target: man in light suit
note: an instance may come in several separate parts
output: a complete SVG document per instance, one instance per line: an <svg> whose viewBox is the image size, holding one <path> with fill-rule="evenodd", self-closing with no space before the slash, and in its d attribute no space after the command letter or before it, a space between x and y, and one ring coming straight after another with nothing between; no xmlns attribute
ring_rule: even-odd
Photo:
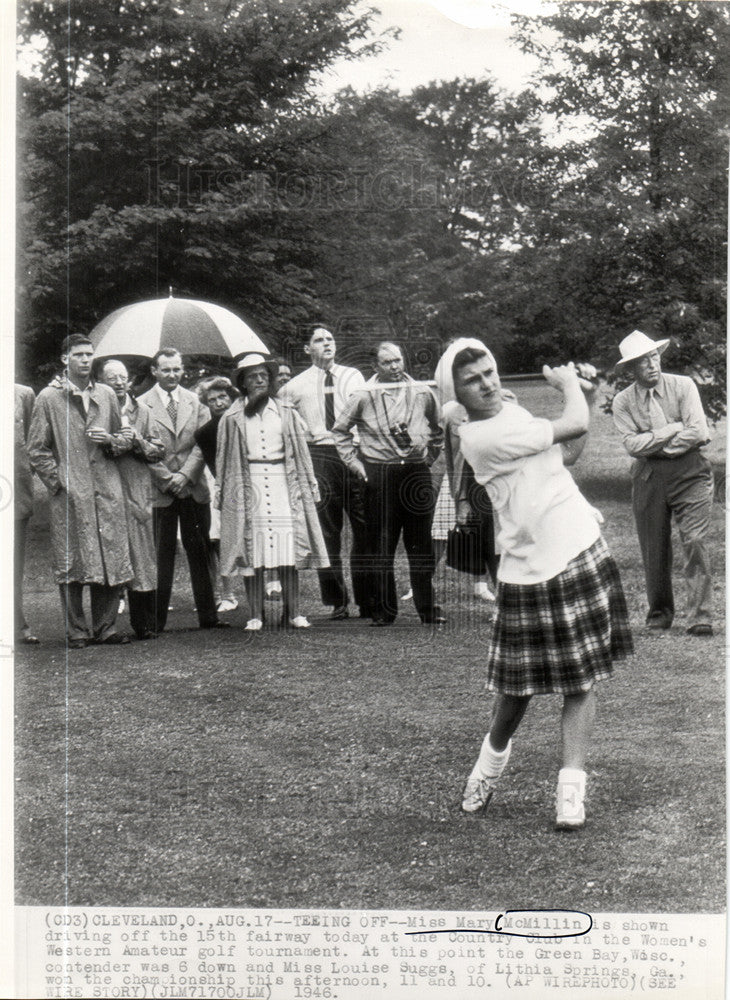
<svg viewBox="0 0 730 1000"><path fill-rule="evenodd" d="M199 449L195 449L194 432L210 419L210 413L195 394L180 385L184 369L180 352L174 348L163 348L153 358L151 370L157 384L139 398L139 403L149 407L157 424L160 438L165 446L165 460L150 466L157 492L153 510L157 568L155 632L164 631L173 582L178 521L183 545L187 557L200 628L228 627L218 620L210 571L210 525L209 492L203 476L204 462Z"/></svg>

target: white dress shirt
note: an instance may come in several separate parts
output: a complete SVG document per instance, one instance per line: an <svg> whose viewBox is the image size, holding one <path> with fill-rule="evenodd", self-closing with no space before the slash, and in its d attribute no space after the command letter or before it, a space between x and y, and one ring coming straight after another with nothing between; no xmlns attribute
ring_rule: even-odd
<svg viewBox="0 0 730 1000"><path fill-rule="evenodd" d="M178 408L180 404L180 389L179 385L175 387L175 389L170 392L161 388L160 383L156 383L154 388L158 394L163 406L164 406L166 410L171 396Z"/></svg>
<svg viewBox="0 0 730 1000"><path fill-rule="evenodd" d="M326 370L313 365L291 380L279 391L280 398L287 400L297 409L305 424L307 442L316 445L335 445L335 439L325 424L325 384ZM333 376L334 416L335 423L339 419L353 394L365 385L365 379L357 369L345 366L334 364L330 370Z"/></svg>

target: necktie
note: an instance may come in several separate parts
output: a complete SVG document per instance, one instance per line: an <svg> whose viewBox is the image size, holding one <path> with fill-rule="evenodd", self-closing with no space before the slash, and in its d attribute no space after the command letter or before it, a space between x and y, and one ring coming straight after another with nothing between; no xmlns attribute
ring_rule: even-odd
<svg viewBox="0 0 730 1000"><path fill-rule="evenodd" d="M175 401L171 392L168 393L169 397L167 405L167 410L172 422L174 428L175 425L177 409L177 405Z"/></svg>
<svg viewBox="0 0 730 1000"><path fill-rule="evenodd" d="M664 413L655 395L655 389L650 389L648 396L648 405L650 425L652 430L658 430L666 426L668 422Z"/></svg>
<svg viewBox="0 0 730 1000"><path fill-rule="evenodd" d="M327 371L324 381L325 396L324 399L325 421L325 426L328 431L333 427L335 421L334 406L334 380L331 371Z"/></svg>

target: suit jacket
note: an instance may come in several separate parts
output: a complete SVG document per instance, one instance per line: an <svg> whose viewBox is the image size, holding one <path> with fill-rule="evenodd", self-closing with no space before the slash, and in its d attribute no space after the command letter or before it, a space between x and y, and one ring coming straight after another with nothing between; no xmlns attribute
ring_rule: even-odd
<svg viewBox="0 0 730 1000"><path fill-rule="evenodd" d="M191 497L200 504L207 504L210 500L210 494L203 474L204 460L200 449L195 447L195 432L210 419L210 411L200 401L196 394L179 386L179 403L174 426L167 410L155 387L139 397L139 403L149 408L156 423L160 439L166 448L164 461L156 462L150 466L156 490L154 505L159 507L171 505L174 498L167 490L172 479L172 473L183 473L189 480L178 496Z"/></svg>

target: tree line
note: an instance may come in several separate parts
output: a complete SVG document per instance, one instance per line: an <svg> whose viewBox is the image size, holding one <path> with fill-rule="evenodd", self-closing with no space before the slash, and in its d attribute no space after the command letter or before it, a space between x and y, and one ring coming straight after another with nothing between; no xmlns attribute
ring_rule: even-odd
<svg viewBox="0 0 730 1000"><path fill-rule="evenodd" d="M488 77L431 83L406 94L387 88L323 98L317 76L337 58L363 58L390 42L372 29L373 13L349 0L205 0L183 5L170 0L27 0L19 6L20 46L36 64L20 75L18 94L18 375L41 382L68 331L87 330L119 305L167 294L209 299L240 313L276 351L293 344L300 329L314 321L352 331L378 328L417 343L438 344L457 334L484 337L509 373L578 355L609 367L619 340L635 326L674 340L673 366L696 376L711 415L724 413L728 67L730 13L725 2L560 2L549 18L513 18L514 44L539 58L540 71L522 93L506 94Z"/></svg>

